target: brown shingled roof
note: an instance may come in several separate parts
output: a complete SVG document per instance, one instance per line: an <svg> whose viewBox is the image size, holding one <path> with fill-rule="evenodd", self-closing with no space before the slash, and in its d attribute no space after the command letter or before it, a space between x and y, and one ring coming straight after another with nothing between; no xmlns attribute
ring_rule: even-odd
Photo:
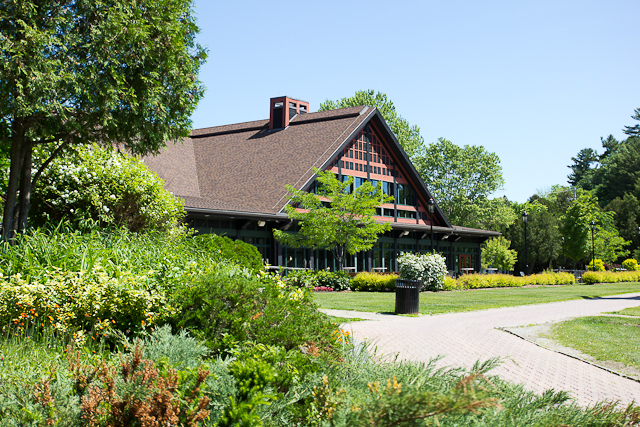
<svg viewBox="0 0 640 427"><path fill-rule="evenodd" d="M375 109L360 106L314 113L302 114L295 117L286 129L269 131L268 120L264 120L195 130L181 143L169 143L166 150L157 156L145 158L145 162L165 181L165 187L175 195L185 199L185 207L274 214L280 212L287 202L285 183L301 189L314 175L313 168L321 168L330 161L341 146L375 113Z"/></svg>

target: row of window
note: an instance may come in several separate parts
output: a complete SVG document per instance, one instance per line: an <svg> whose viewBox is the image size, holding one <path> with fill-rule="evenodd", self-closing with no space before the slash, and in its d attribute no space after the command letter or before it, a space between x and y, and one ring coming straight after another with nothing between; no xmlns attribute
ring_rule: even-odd
<svg viewBox="0 0 640 427"><path fill-rule="evenodd" d="M341 160L336 160L332 166L338 166L341 168L353 170L367 173L368 172L377 174L381 175L392 176L397 176L397 173L394 171L382 168L377 166L373 166Z"/></svg>
<svg viewBox="0 0 640 427"><path fill-rule="evenodd" d="M397 210L397 218L417 219L418 213L415 211ZM394 209L380 208L376 208L376 216L394 217Z"/></svg>
<svg viewBox="0 0 640 427"><path fill-rule="evenodd" d="M380 181L383 194L394 197L397 204L402 205L413 206L417 206L417 197L415 192L409 184L394 184L393 182L374 180L370 180L372 186L376 187ZM358 188L366 182L367 178L357 177L351 177L347 175L342 175L342 182L346 182L350 178L354 178L350 186L346 188L347 193L351 193L356 188ZM310 187L309 192L316 194L318 193L318 184L315 180Z"/></svg>

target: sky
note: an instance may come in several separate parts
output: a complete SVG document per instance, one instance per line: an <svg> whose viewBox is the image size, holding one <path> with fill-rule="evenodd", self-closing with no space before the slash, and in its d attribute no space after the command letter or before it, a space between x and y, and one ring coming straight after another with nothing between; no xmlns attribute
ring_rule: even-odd
<svg viewBox="0 0 640 427"><path fill-rule="evenodd" d="M241 1L195 0L195 12L201 31L196 40L208 49L209 57L199 74L207 92L192 117L194 129L269 118L269 98L285 95L310 102L310 112L317 111L322 101L352 96L356 91L372 89L386 94L402 117L419 128L426 144L443 137L460 146L480 145L500 158L505 186L493 196L520 202L555 185L566 185L572 159L581 149L589 147L602 152L600 137L624 139L623 126L638 124L630 117L640 105L640 55L638 51L637 18L640 14L640 1L595 1L376 1Z"/></svg>

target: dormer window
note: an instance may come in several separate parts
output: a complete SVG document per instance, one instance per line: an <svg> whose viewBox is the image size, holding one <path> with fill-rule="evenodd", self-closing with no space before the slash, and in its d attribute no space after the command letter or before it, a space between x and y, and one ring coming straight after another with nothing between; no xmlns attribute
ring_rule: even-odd
<svg viewBox="0 0 640 427"><path fill-rule="evenodd" d="M306 114L307 112L307 106L302 104L299 106L300 114Z"/></svg>
<svg viewBox="0 0 640 427"><path fill-rule="evenodd" d="M297 116L297 104L293 102L289 102L289 117L290 121L296 114Z"/></svg>

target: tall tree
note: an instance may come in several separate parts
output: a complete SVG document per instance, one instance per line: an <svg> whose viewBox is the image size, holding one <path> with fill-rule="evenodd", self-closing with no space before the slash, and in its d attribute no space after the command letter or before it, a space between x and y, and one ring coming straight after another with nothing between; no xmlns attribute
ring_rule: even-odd
<svg viewBox="0 0 640 427"><path fill-rule="evenodd" d="M472 227L481 226L486 217L496 219L497 226L502 222L507 227L515 218L512 212L501 209L501 201L495 202L488 201L488 197L497 190L501 189L504 183L500 161L496 154L486 151L483 146L468 146L460 147L443 138L439 138L437 142L430 144L421 156L417 157L414 162L418 171L428 187L434 194L439 204L451 222L457 225ZM499 214L504 214L504 218L499 218Z"/></svg>
<svg viewBox="0 0 640 427"><path fill-rule="evenodd" d="M640 124L636 124L632 126L625 126L624 133L633 137L640 137ZM640 121L640 108L634 110L634 115L630 116L635 120Z"/></svg>
<svg viewBox="0 0 640 427"><path fill-rule="evenodd" d="M381 203L393 202L393 197L384 195L380 183L374 188L369 181L352 190L352 177L341 183L332 172L326 171L317 171L318 194L308 193L287 185L291 203L284 207L290 219L300 221L300 229L297 234L274 229L274 237L282 243L297 247L332 250L340 270L343 268L346 253L352 254L371 249L380 234L391 229L390 223L378 223L373 217Z"/></svg>
<svg viewBox="0 0 640 427"><path fill-rule="evenodd" d="M175 140L187 136L191 127L190 117L204 90L197 78L199 68L206 58L206 51L194 41L198 30L192 12L192 0L7 0L0 3L0 144L9 148L11 163L3 216L2 235L6 239L26 227L31 192L41 172L56 157L76 144L90 143L117 144L134 154L156 153L169 140ZM32 177L32 155L34 146L53 144L52 154Z"/></svg>
<svg viewBox="0 0 640 427"><path fill-rule="evenodd" d="M572 186L590 190L594 187L592 185L593 175L598 159L597 152L591 148L586 148L579 151L576 157L572 157L573 165L568 166L572 171L568 177L568 181Z"/></svg>
<svg viewBox="0 0 640 427"><path fill-rule="evenodd" d="M336 101L328 100L320 104L320 111L332 110L333 109L367 105L378 109L405 151L411 159L420 153L424 145L424 141L417 126L409 124L403 117L398 114L392 101L387 98L387 95L380 92L375 93L374 90L357 91L353 97L346 97Z"/></svg>
<svg viewBox="0 0 640 427"><path fill-rule="evenodd" d="M640 137L630 137L621 144L616 153L611 155L598 173L600 176L599 182L596 188L596 193L603 206L605 206L617 197L623 198L625 194L634 194L636 189L640 184ZM640 193L635 195L640 198Z"/></svg>
<svg viewBox="0 0 640 427"><path fill-rule="evenodd" d="M640 244L640 236L638 236L638 227L640 224L640 202L634 194L626 193L623 198L618 197L610 202L604 209L615 213L614 220L614 226L618 231L620 236L624 239L633 242L633 247L637 249Z"/></svg>

